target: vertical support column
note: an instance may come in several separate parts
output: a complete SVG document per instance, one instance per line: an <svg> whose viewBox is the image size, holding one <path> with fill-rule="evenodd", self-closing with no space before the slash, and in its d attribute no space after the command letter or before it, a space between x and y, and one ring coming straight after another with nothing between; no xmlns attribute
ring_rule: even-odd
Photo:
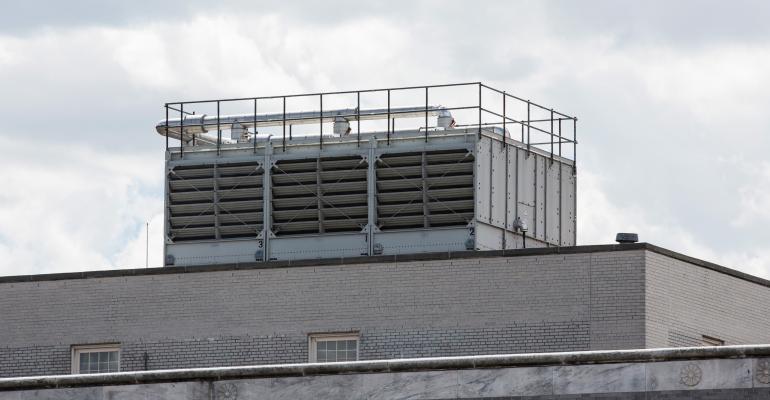
<svg viewBox="0 0 770 400"><path fill-rule="evenodd" d="M323 110L323 94L320 94L319 97L320 108L319 129L319 144L321 151L323 148L323 123L324 119Z"/></svg>
<svg viewBox="0 0 770 400"><path fill-rule="evenodd" d="M422 188L423 219L424 228L430 228L429 215L429 209L428 184L427 159L426 152L421 152L421 166Z"/></svg>
<svg viewBox="0 0 770 400"><path fill-rule="evenodd" d="M368 214L367 233L368 255L374 255L374 234L378 231L377 226L377 207L376 192L377 188L376 184L377 180L376 171L376 166L377 156L376 152L377 142L374 137L370 137L369 142L368 154L367 185L367 196Z"/></svg>
<svg viewBox="0 0 770 400"><path fill-rule="evenodd" d="M220 220L219 216L220 212L219 205L219 184L218 186L219 172L218 163L215 163L213 167L213 187L214 195L213 202L215 234L215 238L218 240L221 239L220 226Z"/></svg>
<svg viewBox="0 0 770 400"><path fill-rule="evenodd" d="M489 168L488 172L489 178L489 184L488 197L489 201L488 212L488 222L490 226L494 226L493 219L494 197L493 192L494 190L493 171L495 159L494 154L494 145L495 139L492 137L488 137L487 140L489 140Z"/></svg>
<svg viewBox="0 0 770 400"><path fill-rule="evenodd" d="M272 159L273 149L272 141L266 141L264 153L263 176L263 229L258 238L261 242L261 248L263 252L263 261L270 261L270 240L272 236L272 183L271 178L273 158Z"/></svg>
<svg viewBox="0 0 770 400"><path fill-rule="evenodd" d="M561 147L562 139L561 124L563 118L559 117L558 122L558 154L560 158L559 163L559 193L558 212L557 214L559 219L558 246L562 246L562 233L564 228L563 223L564 219L562 214L563 210L562 206L563 188L563 182L562 169L563 171L561 156Z"/></svg>
<svg viewBox="0 0 770 400"><path fill-rule="evenodd" d="M317 215L319 226L319 233L325 233L324 223L323 204L322 195L323 197L322 186L322 178L321 174L322 170L322 165L320 155L316 160L317 164L316 173L316 180L317 184L316 189L317 211Z"/></svg>
<svg viewBox="0 0 770 400"><path fill-rule="evenodd" d="M170 220L171 216L169 196L170 192L170 187L169 178L171 174L171 169L169 166L169 160L167 156L165 164L165 172L166 176L164 188L164 234L163 238L164 242L163 249L163 265L166 266L166 262L168 253L168 246L170 242Z"/></svg>
<svg viewBox="0 0 770 400"><path fill-rule="evenodd" d="M504 216L502 236L502 249L506 250L506 233L508 229L508 208L510 199L508 183L509 165L509 156L508 147L506 141L506 121L507 117L506 112L506 95L504 90L502 94L503 105L502 103L503 113L502 129L503 143L503 148L505 151L505 172L504 176L505 182L505 195Z"/></svg>
<svg viewBox="0 0 770 400"><path fill-rule="evenodd" d="M577 217L577 177L576 162L577 158L576 153L576 146L577 142L576 135L576 130L577 118L573 118L573 178L574 182L573 185L575 193L573 197L573 222L572 220L573 228L573 245L577 246L577 223L576 225Z"/></svg>

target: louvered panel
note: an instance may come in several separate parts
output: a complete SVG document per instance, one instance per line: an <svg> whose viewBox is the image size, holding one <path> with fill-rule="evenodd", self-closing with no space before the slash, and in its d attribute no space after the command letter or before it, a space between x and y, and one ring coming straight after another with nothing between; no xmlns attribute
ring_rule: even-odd
<svg viewBox="0 0 770 400"><path fill-rule="evenodd" d="M377 174L378 224L381 230L413 228L428 228L432 226L466 225L468 221L467 215L473 215L473 158L464 150L420 153L398 154L383 155L377 166Z"/></svg>
<svg viewBox="0 0 770 400"><path fill-rule="evenodd" d="M359 157L345 157L296 160L282 160L277 163L272 174L273 218L274 232L279 236L286 235L320 233L331 231L360 231L359 220L367 221L367 174L366 163Z"/></svg>

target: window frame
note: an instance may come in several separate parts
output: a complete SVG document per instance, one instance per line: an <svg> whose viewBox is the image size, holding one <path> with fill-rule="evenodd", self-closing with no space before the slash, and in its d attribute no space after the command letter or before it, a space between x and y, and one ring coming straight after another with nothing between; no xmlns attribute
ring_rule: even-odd
<svg viewBox="0 0 770 400"><path fill-rule="evenodd" d="M360 359L360 332L340 332L338 333L317 333L308 335L308 361L311 363L329 363L333 361L317 361L317 342L344 341L354 340L356 343L355 362ZM341 361L344 362L351 362L349 361Z"/></svg>
<svg viewBox="0 0 770 400"><path fill-rule="evenodd" d="M121 372L121 363L122 355L120 343L110 343L108 344L71 345L71 370L72 374L83 374L80 370L80 356L82 353L103 352L110 352L117 351L117 359L118 371L114 372ZM99 372L95 373L89 373L94 374L112 373L110 372Z"/></svg>

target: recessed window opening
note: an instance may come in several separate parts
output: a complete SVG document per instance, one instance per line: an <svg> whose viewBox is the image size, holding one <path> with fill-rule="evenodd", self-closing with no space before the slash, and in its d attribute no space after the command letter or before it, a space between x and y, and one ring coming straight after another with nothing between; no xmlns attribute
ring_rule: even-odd
<svg viewBox="0 0 770 400"><path fill-rule="evenodd" d="M120 347L116 344L107 344L103 345L94 345L72 346L72 374L91 374L102 373L119 372L120 368Z"/></svg>
<svg viewBox="0 0 770 400"><path fill-rule="evenodd" d="M313 334L309 336L309 361L322 363L331 362L358 361L359 335L356 333L332 333L330 334Z"/></svg>

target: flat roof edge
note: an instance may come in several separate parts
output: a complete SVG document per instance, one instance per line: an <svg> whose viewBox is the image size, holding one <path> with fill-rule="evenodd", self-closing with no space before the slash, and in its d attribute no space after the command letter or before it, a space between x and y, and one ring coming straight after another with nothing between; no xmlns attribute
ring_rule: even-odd
<svg viewBox="0 0 770 400"><path fill-rule="evenodd" d="M770 345L742 345L738 346L671 348L631 350L591 351L468 356L324 363L287 364L229 367L183 369L125 372L101 374L43 376L11 378L0 378L0 391L131 384L144 384L198 380L218 380L365 373L387 373L441 370L569 365L621 363L644 363L669 361L758 357L770 357Z"/></svg>
<svg viewBox="0 0 770 400"><path fill-rule="evenodd" d="M177 267L118 269L42 274L7 276L0 276L0 284L80 279L138 276L172 274L280 268L378 263L449 260L475 258L530 256L564 254L583 254L603 252L646 250L757 284L770 288L770 280L765 279L657 246L649 243L588 245L501 250L422 253L380 256L364 256L344 258L332 258L226 264Z"/></svg>

